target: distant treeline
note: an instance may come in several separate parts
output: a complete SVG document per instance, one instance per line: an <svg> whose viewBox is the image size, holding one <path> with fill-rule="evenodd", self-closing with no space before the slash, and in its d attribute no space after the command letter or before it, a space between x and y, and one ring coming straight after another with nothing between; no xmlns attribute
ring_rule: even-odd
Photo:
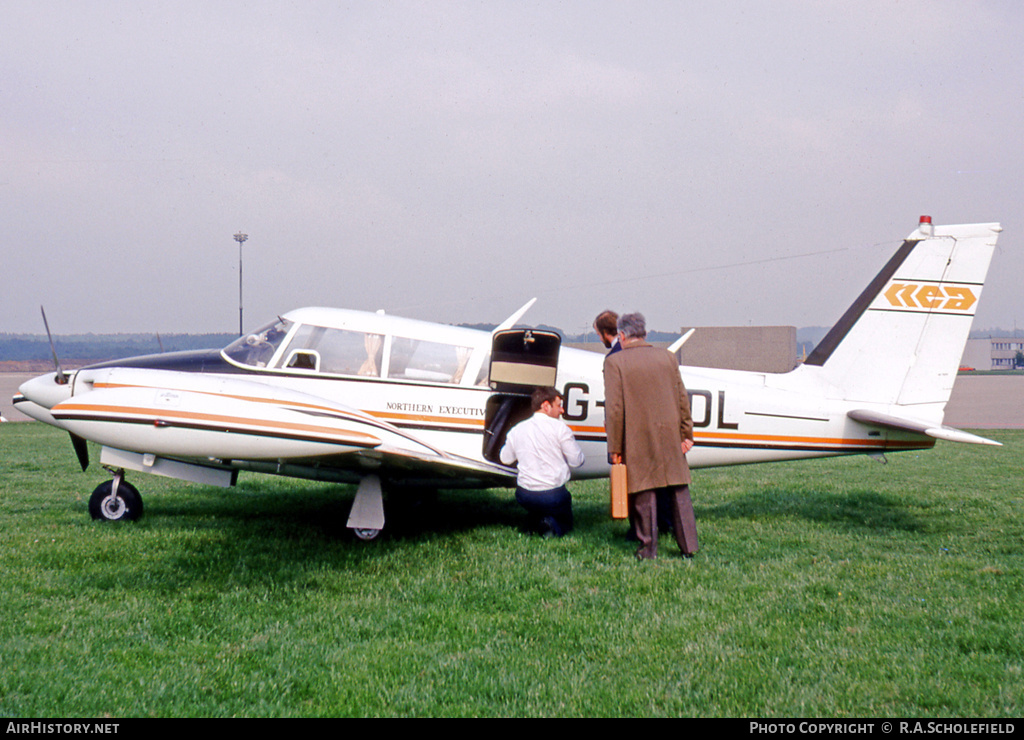
<svg viewBox="0 0 1024 740"><path fill-rule="evenodd" d="M238 336L232 333L212 333L208 334L89 334L61 335L54 338L59 358L79 360L103 360L157 353L225 347ZM0 333L0 361L50 360L52 355L46 335ZM827 331L827 327L804 327L797 331L798 353L810 351ZM987 329L971 331L970 338L1007 337L1021 336L1020 330ZM567 335L556 327L542 325L536 328L554 331L562 335L565 342L596 342L597 338L593 333L574 335ZM650 331L648 339L655 342L670 342L679 337L678 333ZM467 327L487 331L494 330L495 324L462 324Z"/></svg>
<svg viewBox="0 0 1024 740"><path fill-rule="evenodd" d="M1007 330L996 328L981 330L977 329L970 332L969 337L971 339L1002 338L1021 338L1024 334L1024 330L1019 329Z"/></svg>
<svg viewBox="0 0 1024 740"><path fill-rule="evenodd" d="M173 351L218 348L225 346L236 338L236 334L170 334L166 335L146 334L120 334L108 335L94 334L64 335L53 337L58 357L79 360L102 360ZM0 333L0 361L46 360L52 358L49 343L46 335L16 334Z"/></svg>
<svg viewBox="0 0 1024 740"><path fill-rule="evenodd" d="M571 335L567 334L559 328L543 324L531 328L554 332L561 337L563 342L572 343L596 343L600 341L595 332L591 331L584 334ZM671 342L679 338L680 334L676 332L649 331L648 340L654 342ZM481 323L471 324L465 323L457 325L461 327L490 332L496 328L497 324ZM527 324L516 324L516 327L525 327Z"/></svg>
<svg viewBox="0 0 1024 740"><path fill-rule="evenodd" d="M173 334L163 335L147 334L92 334L60 335L53 338L59 359L97 361L165 352L217 348L222 348L237 338L236 334ZM51 355L48 338L44 335L0 333L0 361L17 361L50 360ZM566 342L597 342L595 334L572 336L566 335L555 327L541 326L539 328L558 332ZM678 333L650 332L649 340L659 342L670 342L678 337ZM490 332L496 325L485 324L461 325Z"/></svg>

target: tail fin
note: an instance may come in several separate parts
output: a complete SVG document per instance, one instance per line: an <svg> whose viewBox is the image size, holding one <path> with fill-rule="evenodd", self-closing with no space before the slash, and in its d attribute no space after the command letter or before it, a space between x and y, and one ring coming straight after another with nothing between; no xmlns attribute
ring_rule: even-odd
<svg viewBox="0 0 1024 740"><path fill-rule="evenodd" d="M922 217L920 227L906 239L893 257L804 362L808 366L820 366L825 380L840 391L845 400L908 406L938 404L939 413L949 397L1001 226L995 223L932 227L929 217Z"/></svg>

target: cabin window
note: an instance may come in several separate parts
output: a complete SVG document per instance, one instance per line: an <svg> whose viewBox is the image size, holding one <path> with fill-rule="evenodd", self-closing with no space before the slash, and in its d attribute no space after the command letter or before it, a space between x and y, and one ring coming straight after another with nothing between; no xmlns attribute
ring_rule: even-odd
<svg viewBox="0 0 1024 740"><path fill-rule="evenodd" d="M478 373L475 385L481 387L487 387L489 380L489 374L491 354L489 351L485 357Z"/></svg>
<svg viewBox="0 0 1024 740"><path fill-rule="evenodd" d="M393 378L456 384L461 383L467 365L472 353L472 348L400 337L393 337L392 342L388 377Z"/></svg>
<svg viewBox="0 0 1024 740"><path fill-rule="evenodd" d="M291 328L292 322L280 319L254 332L240 337L223 350L225 355L236 362L255 367L267 367Z"/></svg>
<svg viewBox="0 0 1024 740"><path fill-rule="evenodd" d="M296 331L288 349L290 358L316 357L319 361L317 368L321 373L379 377L381 360L383 352L383 335L373 334L308 325L302 325ZM302 364L293 366L302 369Z"/></svg>

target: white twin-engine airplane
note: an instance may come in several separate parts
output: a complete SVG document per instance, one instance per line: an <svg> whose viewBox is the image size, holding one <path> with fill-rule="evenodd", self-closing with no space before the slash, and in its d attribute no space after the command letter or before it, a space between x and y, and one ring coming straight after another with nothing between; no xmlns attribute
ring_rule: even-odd
<svg viewBox="0 0 1024 740"><path fill-rule="evenodd" d="M530 413L528 393L537 385L556 385L565 397L565 417L587 457L575 478L607 478L601 354L561 347L556 333L512 328L532 301L491 333L371 313L323 308L298 309L220 350L153 355L97 364L65 375L61 369L25 382L13 401L27 415L70 432L83 471L89 463L85 439L102 445L100 462L114 475L90 497L90 512L95 519L137 519L143 500L123 476L126 469L229 487L241 471L359 484L347 525L362 539L374 539L384 526L383 492L397 494L408 486L437 488L514 486L515 469L500 464L497 454L510 426ZM801 366L782 374L680 367L691 400L696 444L687 457L693 468L854 454L882 455L887 452L931 448L937 440L999 444L943 425L943 416L999 231L998 223L935 227L923 216L920 224Z"/></svg>

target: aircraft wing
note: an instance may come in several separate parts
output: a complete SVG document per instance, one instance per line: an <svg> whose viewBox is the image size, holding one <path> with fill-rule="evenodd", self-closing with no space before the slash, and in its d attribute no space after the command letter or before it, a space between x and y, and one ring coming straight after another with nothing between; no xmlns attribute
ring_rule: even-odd
<svg viewBox="0 0 1024 740"><path fill-rule="evenodd" d="M936 425L921 421L897 417L865 409L856 409L848 412L847 416L855 421L870 426L893 430L923 434L937 439L955 442L1001 446L1001 443L991 440L951 427L943 425Z"/></svg>
<svg viewBox="0 0 1024 740"><path fill-rule="evenodd" d="M160 370L133 368L111 368L93 377L91 387L54 406L50 412L59 425L71 433L113 449L211 467L224 467L334 480L355 480L370 472L398 482L457 486L468 478L503 486L515 481L515 472L510 468L453 455L379 418L321 397L253 381Z"/></svg>
<svg viewBox="0 0 1024 740"><path fill-rule="evenodd" d="M317 459L301 459L292 461L292 465L306 465L319 470L331 470L331 474L323 477L356 484L366 473L376 473L386 479L403 486L416 486L442 488L470 488L515 486L516 470L447 453L440 455L427 455L389 446L356 453L349 452ZM239 464L239 468L246 468L259 472L272 472L263 466Z"/></svg>

